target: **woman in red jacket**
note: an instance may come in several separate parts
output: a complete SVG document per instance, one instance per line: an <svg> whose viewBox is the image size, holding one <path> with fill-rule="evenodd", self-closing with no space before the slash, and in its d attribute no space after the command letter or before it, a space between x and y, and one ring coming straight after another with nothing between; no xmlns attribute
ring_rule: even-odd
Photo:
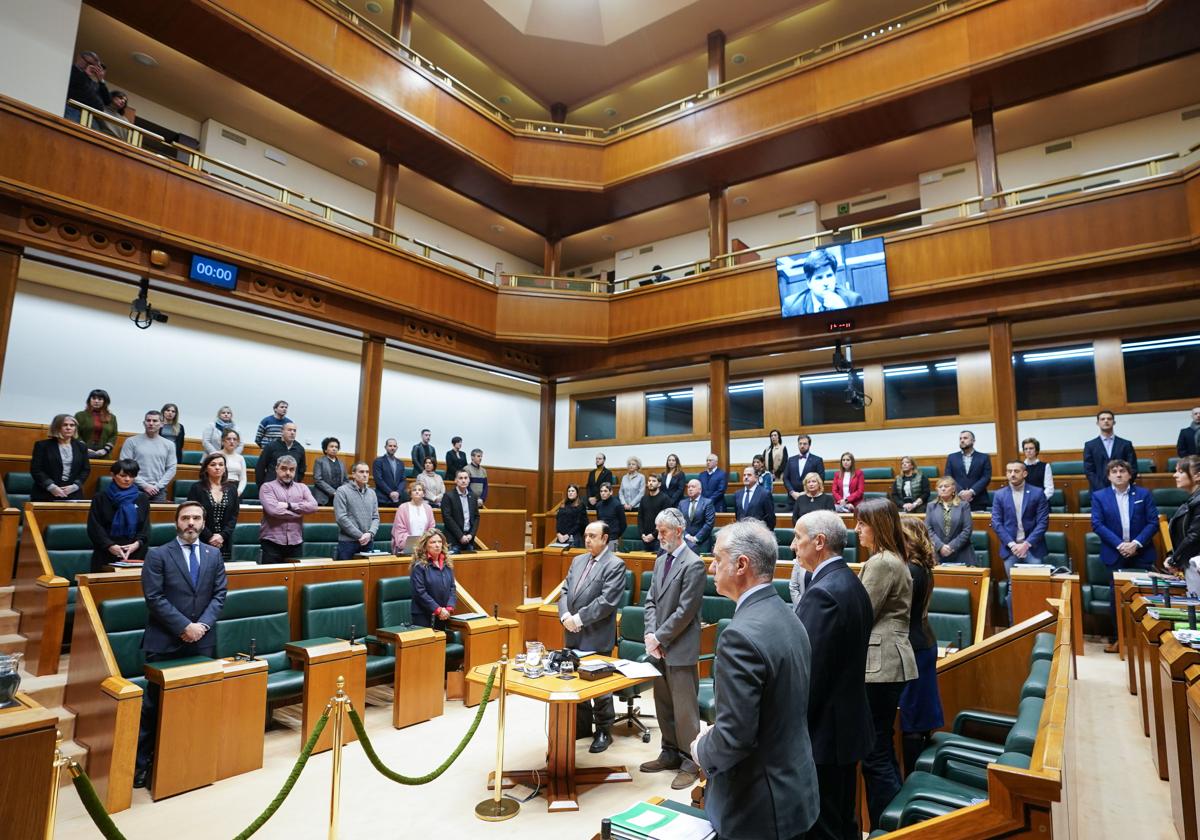
<svg viewBox="0 0 1200 840"><path fill-rule="evenodd" d="M852 513L863 499L865 490L865 478L862 470L857 468L854 455L849 452L844 452L841 457L840 468L835 474L832 481L832 491L836 511L844 513Z"/></svg>

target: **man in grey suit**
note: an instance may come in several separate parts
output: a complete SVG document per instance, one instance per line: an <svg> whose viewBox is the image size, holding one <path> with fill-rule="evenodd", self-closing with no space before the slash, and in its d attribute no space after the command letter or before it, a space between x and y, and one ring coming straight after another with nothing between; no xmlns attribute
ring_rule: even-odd
<svg viewBox="0 0 1200 840"><path fill-rule="evenodd" d="M624 587L626 566L609 547L608 526L597 520L586 527L584 537L587 552L576 557L569 568L558 603L560 620L565 630L564 643L568 648L609 654L616 643L616 612ZM611 729L615 716L612 694L606 694L593 700L589 708L587 703L577 703L577 726L580 732L588 732L594 720L596 732L589 750L592 754L602 752L612 744Z"/></svg>
<svg viewBox="0 0 1200 840"><path fill-rule="evenodd" d="M819 810L818 785L807 721L811 651L807 632L793 610L776 594L772 582L777 553L775 536L758 521L748 519L721 528L716 541L714 566L717 592L737 601L734 616L720 638L715 665L716 724L702 728L690 751L708 777L704 808L722 840L754 840L802 837L816 821Z"/></svg>
<svg viewBox="0 0 1200 840"><path fill-rule="evenodd" d="M641 765L640 771L650 773L673 769L678 771L672 783L672 789L689 788L698 779L698 769L687 750L699 731L698 698L699 683L697 666L700 646L700 612L706 580L705 563L684 543L683 534L686 524L682 511L669 507L659 513L655 521L658 538L663 553L657 558L645 604L645 641L647 652L661 673L653 685L654 704L662 736L661 752L657 758Z"/></svg>

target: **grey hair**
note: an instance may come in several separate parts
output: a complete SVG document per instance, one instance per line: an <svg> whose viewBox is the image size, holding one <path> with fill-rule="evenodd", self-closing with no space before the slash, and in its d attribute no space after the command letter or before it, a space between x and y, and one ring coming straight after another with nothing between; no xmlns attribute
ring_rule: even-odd
<svg viewBox="0 0 1200 840"><path fill-rule="evenodd" d="M297 461L292 455L283 455L278 458L275 463L275 467L289 465L293 467L297 467Z"/></svg>
<svg viewBox="0 0 1200 840"><path fill-rule="evenodd" d="M655 519L655 526L662 525L681 531L686 527L685 517L678 508L665 508L658 513Z"/></svg>
<svg viewBox="0 0 1200 840"><path fill-rule="evenodd" d="M826 510L816 510L803 515L798 521L797 526L803 525L809 537L814 538L818 535L824 535L827 549L837 555L841 555L845 548L847 540L847 530L841 519L836 513Z"/></svg>
<svg viewBox="0 0 1200 840"><path fill-rule="evenodd" d="M750 562L750 568L755 577L759 579L773 577L777 559L777 544L774 534L768 529L763 521L753 518L747 518L721 528L716 541L723 543L732 558L742 555L746 556Z"/></svg>

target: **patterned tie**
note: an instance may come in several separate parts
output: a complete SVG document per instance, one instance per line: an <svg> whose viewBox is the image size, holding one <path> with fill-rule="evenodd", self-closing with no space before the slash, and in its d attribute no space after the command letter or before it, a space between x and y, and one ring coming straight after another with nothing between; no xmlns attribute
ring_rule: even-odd
<svg viewBox="0 0 1200 840"><path fill-rule="evenodd" d="M810 570L806 570L804 577L805 591L811 585L813 577L813 572Z"/></svg>
<svg viewBox="0 0 1200 840"><path fill-rule="evenodd" d="M198 587L200 567L195 543L189 544L190 557L189 566L193 587Z"/></svg>
<svg viewBox="0 0 1200 840"><path fill-rule="evenodd" d="M689 507L689 521L694 521L695 505L695 500L691 500Z"/></svg>
<svg viewBox="0 0 1200 840"><path fill-rule="evenodd" d="M945 538L949 537L951 531L952 511L952 506L948 504L943 504L943 535Z"/></svg>
<svg viewBox="0 0 1200 840"><path fill-rule="evenodd" d="M665 581L669 577L674 558L674 554L669 552L666 557L665 563L663 569L663 580Z"/></svg>

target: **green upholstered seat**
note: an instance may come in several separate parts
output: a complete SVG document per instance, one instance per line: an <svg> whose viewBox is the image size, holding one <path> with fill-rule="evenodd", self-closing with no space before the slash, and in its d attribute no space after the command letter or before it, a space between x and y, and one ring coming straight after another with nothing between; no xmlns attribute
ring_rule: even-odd
<svg viewBox="0 0 1200 840"><path fill-rule="evenodd" d="M302 585L301 594L301 634L304 639L327 637L346 639L362 639L366 634L367 625L365 613L363 581L359 580L347 580ZM367 654L366 669L368 680L390 676L394 670L394 656Z"/></svg>
<svg viewBox="0 0 1200 840"><path fill-rule="evenodd" d="M983 786L969 784L956 780L953 772L945 777L928 772L916 771L908 777L897 795L880 815L880 830L888 832L965 807L987 800L986 775L983 780ZM1028 756L1017 753L1003 753L995 759L996 763L1028 769L1030 762Z"/></svg>
<svg viewBox="0 0 1200 840"><path fill-rule="evenodd" d="M149 541L150 547L155 547L167 544L176 538L177 533L174 522L163 522L150 524Z"/></svg>
<svg viewBox="0 0 1200 840"><path fill-rule="evenodd" d="M966 589L934 587L931 597L928 614L930 625L940 646L958 646L960 638L962 648L970 646L972 642L970 593Z"/></svg>
<svg viewBox="0 0 1200 840"><path fill-rule="evenodd" d="M640 585L641 593L639 599L639 604L644 604L646 596L650 588L653 577L653 571L642 571Z"/></svg>
<svg viewBox="0 0 1200 840"><path fill-rule="evenodd" d="M1054 633L1044 632L1037 634L1033 648L1031 652L1031 661L1035 661L1039 659L1052 659L1055 647L1055 638Z"/></svg>
<svg viewBox="0 0 1200 840"><path fill-rule="evenodd" d="M735 512L736 508L735 493L728 493L724 495L725 509L726 512Z"/></svg>
<svg viewBox="0 0 1200 840"><path fill-rule="evenodd" d="M258 484L255 482L248 482L243 491L240 499L244 502L258 500ZM247 470L253 469L247 462ZM249 456L245 459L249 462Z"/></svg>
<svg viewBox="0 0 1200 840"><path fill-rule="evenodd" d="M625 606L621 611L617 649L617 657L636 662L645 662L648 658L644 642L645 632L644 607L639 606ZM653 717L644 714L634 705L641 693L651 690L653 683L642 683L619 690L615 695L617 700L626 704L625 710L619 714L613 726L624 723L628 729L639 731L644 742L649 742L651 736L645 724L641 722L641 717Z"/></svg>
<svg viewBox="0 0 1200 840"><path fill-rule="evenodd" d="M990 547L991 533L987 530L973 529L971 535L971 543L975 556L975 561L972 565L977 567L986 568L990 567Z"/></svg>
<svg viewBox="0 0 1200 840"><path fill-rule="evenodd" d="M1151 492L1155 505L1160 515L1166 516L1169 520L1176 510L1187 501L1188 492L1180 488L1153 488Z"/></svg>
<svg viewBox="0 0 1200 840"><path fill-rule="evenodd" d="M256 454L246 454L243 456L247 469L253 471L256 467L260 456Z"/></svg>
<svg viewBox="0 0 1200 840"><path fill-rule="evenodd" d="M940 477L939 468L935 466L927 465L922 465L917 467L918 472L931 480L931 482Z"/></svg>
<svg viewBox="0 0 1200 840"><path fill-rule="evenodd" d="M4 488L10 506L23 510L25 505L29 500L33 489L33 478L31 473L25 472L8 472L4 478Z"/></svg>
<svg viewBox="0 0 1200 840"><path fill-rule="evenodd" d="M853 563L858 562L857 553L857 547L849 546L843 549L842 556L847 563ZM851 530L850 534L854 534Z"/></svg>
<svg viewBox="0 0 1200 840"><path fill-rule="evenodd" d="M1052 661L1045 659L1038 659L1031 664L1029 675L1022 687L1020 696L1022 700L1030 697L1045 698L1048 687Z"/></svg>
<svg viewBox="0 0 1200 840"><path fill-rule="evenodd" d="M774 529L774 533L777 545L781 547L790 547L795 535L794 529L785 527L781 528L778 527Z"/></svg>
<svg viewBox="0 0 1200 840"><path fill-rule="evenodd" d="M377 627L397 627L412 626L412 592L411 581L408 576L381 579L377 585ZM447 630L446 635L446 670L456 670L463 661L465 650L459 631ZM389 656L395 656L395 647L391 644L384 645Z"/></svg>
<svg viewBox="0 0 1200 840"><path fill-rule="evenodd" d="M641 533L639 527L636 523L628 524L621 536L620 541L620 550L625 552L634 551L641 551L645 550L645 545L641 539Z"/></svg>
<svg viewBox="0 0 1200 840"><path fill-rule="evenodd" d="M388 517L384 514L381 519L380 525L375 535L375 539L372 545L372 550L390 552L392 551L391 543L392 521L382 521Z"/></svg>
<svg viewBox="0 0 1200 840"><path fill-rule="evenodd" d="M715 724L716 712L714 686L715 668L715 656L714 654L713 676L700 679L698 695L699 718L709 724ZM732 619L726 618L718 621L715 633L714 650L719 643L720 635L730 623Z"/></svg>
<svg viewBox="0 0 1200 840"><path fill-rule="evenodd" d="M1152 458L1137 458L1137 467L1139 474L1156 473L1156 465Z"/></svg>
<svg viewBox="0 0 1200 840"><path fill-rule="evenodd" d="M186 500L191 489L198 481L191 479L177 479L174 483L174 501L179 504Z"/></svg>
<svg viewBox="0 0 1200 840"><path fill-rule="evenodd" d="M1071 563L1068 551L1067 542L1065 533L1048 531L1044 534L1047 554L1044 562L1056 567L1060 566L1071 567Z"/></svg>
<svg viewBox="0 0 1200 840"><path fill-rule="evenodd" d="M1170 457L1167 461L1167 473L1174 473L1176 469L1179 459L1178 457Z"/></svg>
<svg viewBox="0 0 1200 840"><path fill-rule="evenodd" d="M216 635L216 656L230 657L240 653L250 653L253 639L255 656L268 664L266 698L268 702L283 701L301 696L303 689L303 671L292 669L285 647L290 639L287 586L230 590L219 620L213 629Z"/></svg>
<svg viewBox="0 0 1200 840"><path fill-rule="evenodd" d="M181 463L184 465L199 465L203 459L205 453L203 451L193 450L185 450L182 454L182 458Z"/></svg>
<svg viewBox="0 0 1200 840"><path fill-rule="evenodd" d="M1090 501L1091 495L1091 490L1079 490L1078 499L1081 513L1090 513L1091 509L1091 505Z"/></svg>
<svg viewBox="0 0 1200 840"><path fill-rule="evenodd" d="M308 558L323 558L330 559L335 556L338 538L338 526L334 523L305 523L303 527L304 544L301 557Z"/></svg>
<svg viewBox="0 0 1200 840"><path fill-rule="evenodd" d="M940 753L948 747L953 747L960 752L956 759L962 761L965 754L973 754L988 760L995 761L1003 752L1015 752L1030 756L1037 736L1045 696L1031 695L1020 700L1017 713L1006 733L1003 744L962 734L965 723L973 720L972 716L962 713L958 716L951 731L935 733L930 746L917 758L915 769L933 773ZM1036 690L1036 681L1041 680L1041 689L1044 693L1049 674L1048 666L1041 678L1041 668L1029 672L1035 679L1035 686L1030 690ZM998 725L1002 720L1001 716L986 716L994 719ZM1002 730L1004 725L1000 724L996 728Z"/></svg>
<svg viewBox="0 0 1200 840"><path fill-rule="evenodd" d="M43 534L44 543L50 563L56 575L66 578L69 582L64 630L64 643L69 644L72 632L77 590L75 579L77 574L89 572L91 567L92 544L88 536L85 524L53 524L47 526Z"/></svg>
<svg viewBox="0 0 1200 840"><path fill-rule="evenodd" d="M772 496L776 512L790 512L793 506L789 494L785 492L783 493L773 493Z"/></svg>
<svg viewBox="0 0 1200 840"><path fill-rule="evenodd" d="M626 607L632 604L632 600L634 583L634 573L630 570L625 571L625 581L621 597L618 603L618 610L622 610Z"/></svg>
<svg viewBox="0 0 1200 840"><path fill-rule="evenodd" d="M1067 511L1064 491L1060 488L1056 488L1049 499L1050 513L1066 513Z"/></svg>
<svg viewBox="0 0 1200 840"><path fill-rule="evenodd" d="M252 512L243 511L242 517L253 521L242 521L235 525L233 539L232 562L258 562L261 552L259 536L260 532L260 523L257 516Z"/></svg>
<svg viewBox="0 0 1200 840"><path fill-rule="evenodd" d="M1080 476L1086 474L1083 460L1073 460L1071 461L1055 461L1052 465L1052 470L1054 475L1065 475Z"/></svg>
<svg viewBox="0 0 1200 840"><path fill-rule="evenodd" d="M148 615L144 598L132 598L110 599L100 602L98 606L99 618L107 636L109 644L121 676L145 689L147 683L144 673L145 658L141 646Z"/></svg>
<svg viewBox="0 0 1200 840"><path fill-rule="evenodd" d="M1089 532L1085 537L1086 566L1088 583L1081 585L1082 608L1085 613L1111 615L1111 603L1112 571L1100 560L1100 538L1094 533Z"/></svg>
<svg viewBox="0 0 1200 840"><path fill-rule="evenodd" d="M869 467L863 468L863 474L865 479L872 480L890 480L894 478L894 472L892 467Z"/></svg>
<svg viewBox="0 0 1200 840"><path fill-rule="evenodd" d="M782 600L790 604L792 603L789 581L784 579L774 579L772 582L776 592Z"/></svg>
<svg viewBox="0 0 1200 840"><path fill-rule="evenodd" d="M881 499L888 498L888 494L885 492L872 491L868 491L864 493L864 499Z"/></svg>
<svg viewBox="0 0 1200 840"><path fill-rule="evenodd" d="M720 619L732 618L736 605L734 601L718 593L715 586L715 581L713 575L707 575L704 593L702 597L701 614L702 623L708 624L717 623Z"/></svg>
<svg viewBox="0 0 1200 840"><path fill-rule="evenodd" d="M106 491L108 487L112 484L113 478L111 474L101 475L97 480L95 495L99 495Z"/></svg>

